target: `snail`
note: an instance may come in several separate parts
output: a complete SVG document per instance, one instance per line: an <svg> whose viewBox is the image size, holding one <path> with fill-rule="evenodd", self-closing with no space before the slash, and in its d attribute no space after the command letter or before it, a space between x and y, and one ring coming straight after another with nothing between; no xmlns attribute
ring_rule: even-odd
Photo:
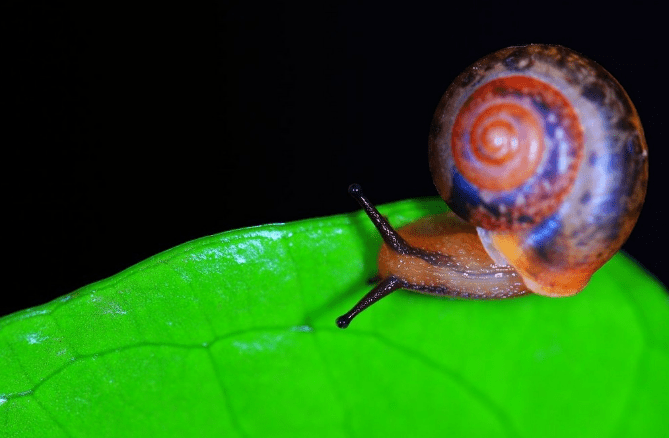
<svg viewBox="0 0 669 438"><path fill-rule="evenodd" d="M583 290L593 274L621 248L637 221L645 198L648 173L647 147L640 119L628 95L613 76L596 63L563 46L534 44L503 49L484 57L462 72L445 92L434 113L429 135L429 165L435 187L452 212L426 217L396 231L354 184L348 189L378 229L384 241L378 257L379 284L336 322L344 329L358 313L399 288L428 294L475 299L504 299L533 293L551 297L571 296Z"/></svg>

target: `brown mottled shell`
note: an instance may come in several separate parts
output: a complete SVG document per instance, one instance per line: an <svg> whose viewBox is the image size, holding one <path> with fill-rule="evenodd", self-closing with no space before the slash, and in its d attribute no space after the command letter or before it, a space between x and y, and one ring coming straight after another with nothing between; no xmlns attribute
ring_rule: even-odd
<svg viewBox="0 0 669 438"><path fill-rule="evenodd" d="M623 88L609 73L596 63L567 48L547 45L530 45L503 49L478 61L462 73L446 91L435 112L429 139L430 167L437 190L454 212L477 227L483 244L495 263L514 266L532 292L552 296L573 295L584 288L592 274L617 252L629 235L637 220L645 197L648 167L646 142L637 112Z"/></svg>

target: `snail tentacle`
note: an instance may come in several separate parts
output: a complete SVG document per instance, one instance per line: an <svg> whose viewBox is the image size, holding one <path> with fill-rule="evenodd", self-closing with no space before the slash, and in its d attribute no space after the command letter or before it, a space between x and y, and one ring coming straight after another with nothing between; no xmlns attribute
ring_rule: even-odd
<svg viewBox="0 0 669 438"><path fill-rule="evenodd" d="M511 267L498 265L488 256L480 242L475 228L450 213L426 217L396 231L367 198L358 184L349 186L349 192L360 204L383 238L384 243L379 254L379 273L380 283L360 300L351 310L337 319L338 328L346 328L354 317L373 304L398 289L406 289L425 294L472 299L499 299L516 297L529 293L518 275Z"/></svg>
<svg viewBox="0 0 669 438"><path fill-rule="evenodd" d="M381 299L403 286L401 280L393 276L389 276L383 280L360 300L353 308L343 315L337 318L336 323L339 328L347 328L354 317L367 308Z"/></svg>

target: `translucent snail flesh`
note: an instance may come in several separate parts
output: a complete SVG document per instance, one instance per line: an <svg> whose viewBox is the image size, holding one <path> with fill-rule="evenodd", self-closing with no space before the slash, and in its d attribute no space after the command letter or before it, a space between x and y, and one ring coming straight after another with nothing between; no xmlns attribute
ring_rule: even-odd
<svg viewBox="0 0 669 438"><path fill-rule="evenodd" d="M633 104L620 84L598 64L565 47L550 45L529 45L502 49L483 58L461 73L446 91L435 111L429 137L429 163L435 186L453 213L427 217L395 231L367 200L358 185L352 185L348 191L360 203L385 240L378 257L380 283L336 323L344 329L360 311L399 288L430 294L483 299L509 298L531 293L555 297L574 295L584 289L593 273L618 251L636 224L645 197L648 172L647 148L641 123Z"/></svg>

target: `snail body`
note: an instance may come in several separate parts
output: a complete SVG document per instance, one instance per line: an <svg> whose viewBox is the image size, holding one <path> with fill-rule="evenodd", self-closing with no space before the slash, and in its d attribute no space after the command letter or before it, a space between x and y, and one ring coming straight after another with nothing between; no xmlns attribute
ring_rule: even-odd
<svg viewBox="0 0 669 438"><path fill-rule="evenodd" d="M645 196L648 172L647 148L639 117L629 97L619 83L598 64L565 47L546 45L531 45L502 49L479 60L459 75L446 91L436 109L429 134L429 165L437 191L455 214L427 217L396 232L364 197L358 185L348 190L358 200L379 230L385 242L379 256L379 285L336 322L343 329L358 312L400 287L424 293L471 298L509 298L531 292L553 297L574 295L585 287L593 273L618 251L631 232L640 213Z"/></svg>

